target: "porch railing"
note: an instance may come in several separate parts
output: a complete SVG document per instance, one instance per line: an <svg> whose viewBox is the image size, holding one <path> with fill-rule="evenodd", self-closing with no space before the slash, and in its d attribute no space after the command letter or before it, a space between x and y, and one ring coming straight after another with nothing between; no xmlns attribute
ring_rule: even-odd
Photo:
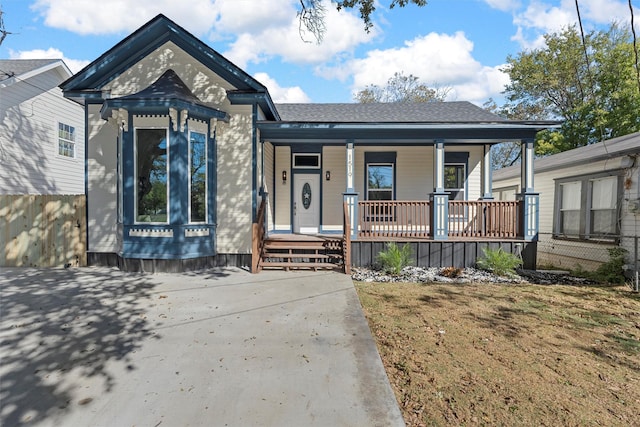
<svg viewBox="0 0 640 427"><path fill-rule="evenodd" d="M515 201L459 201L449 200L449 237L514 238L518 236L519 225L519 202Z"/></svg>
<svg viewBox="0 0 640 427"><path fill-rule="evenodd" d="M395 237L400 238L430 238L430 201L420 201L358 201L358 237L365 238ZM457 201L451 200L448 207L449 237L468 238L517 238L520 220L520 201Z"/></svg>
<svg viewBox="0 0 640 427"><path fill-rule="evenodd" d="M260 270L260 260L261 260L264 243L265 230L264 223L266 207L266 200L263 199L258 209L255 222L252 225L252 254L251 273L258 273Z"/></svg>
<svg viewBox="0 0 640 427"><path fill-rule="evenodd" d="M425 238L429 237L430 207L429 201L358 201L358 210L359 214L358 223L359 236L364 238L385 237L418 237Z"/></svg>

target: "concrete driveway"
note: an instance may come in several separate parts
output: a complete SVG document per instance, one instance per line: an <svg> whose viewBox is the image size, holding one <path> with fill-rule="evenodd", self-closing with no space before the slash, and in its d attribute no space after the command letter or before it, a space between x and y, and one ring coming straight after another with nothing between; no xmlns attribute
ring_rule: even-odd
<svg viewBox="0 0 640 427"><path fill-rule="evenodd" d="M6 427L20 425L51 426L400 426L404 424L350 278L346 275L330 272L284 272L266 271L254 276L238 268L183 274L133 274L105 268L74 269L0 269L0 424Z"/></svg>

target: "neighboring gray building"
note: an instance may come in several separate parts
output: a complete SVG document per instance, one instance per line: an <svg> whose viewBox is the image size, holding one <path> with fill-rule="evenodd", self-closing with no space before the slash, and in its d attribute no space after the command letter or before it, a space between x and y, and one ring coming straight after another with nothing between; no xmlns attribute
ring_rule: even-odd
<svg viewBox="0 0 640 427"><path fill-rule="evenodd" d="M608 248L619 246L628 250L628 268L638 270L638 243L640 232L640 132L638 132L535 160L535 188L540 194L538 264L572 269L581 268L592 270L609 259ZM497 199L509 199L519 192L520 166L513 166L496 171L493 176L494 194Z"/></svg>
<svg viewBox="0 0 640 427"><path fill-rule="evenodd" d="M84 194L84 109L77 102L64 98L58 85L73 75L61 59L41 59L37 60L0 60L0 194Z"/></svg>

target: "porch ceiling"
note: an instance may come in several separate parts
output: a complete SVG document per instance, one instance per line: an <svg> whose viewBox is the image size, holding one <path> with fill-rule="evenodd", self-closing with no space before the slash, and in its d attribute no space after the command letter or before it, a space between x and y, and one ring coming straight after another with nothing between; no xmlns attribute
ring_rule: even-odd
<svg viewBox="0 0 640 427"><path fill-rule="evenodd" d="M257 125L260 130L261 139L275 143L302 143L311 141L324 142L343 142L348 139L359 142L382 143L401 142L407 144L418 144L431 143L437 140L470 144L492 144L510 141L533 139L538 131L558 126L558 122L552 121L528 122L484 123L385 123L288 122L259 121Z"/></svg>

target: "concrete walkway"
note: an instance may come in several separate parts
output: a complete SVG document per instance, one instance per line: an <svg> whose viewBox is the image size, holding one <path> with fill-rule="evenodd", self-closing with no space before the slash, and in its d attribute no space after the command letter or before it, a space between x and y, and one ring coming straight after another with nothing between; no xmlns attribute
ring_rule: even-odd
<svg viewBox="0 0 640 427"><path fill-rule="evenodd" d="M0 425L74 426L400 426L404 424L349 276L331 272L263 272L255 276L237 268L184 274L132 274L104 268L75 269L0 269Z"/></svg>

